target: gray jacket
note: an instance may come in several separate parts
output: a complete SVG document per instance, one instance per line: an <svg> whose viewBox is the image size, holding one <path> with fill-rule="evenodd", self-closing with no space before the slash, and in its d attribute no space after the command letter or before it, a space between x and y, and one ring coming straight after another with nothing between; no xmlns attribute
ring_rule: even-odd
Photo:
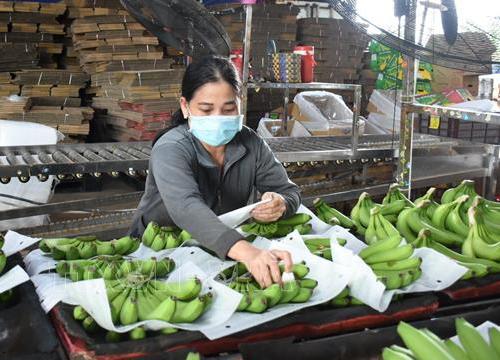
<svg viewBox="0 0 500 360"><path fill-rule="evenodd" d="M137 236L141 234L150 221L154 221L163 226L174 225L186 230L205 247L213 251L221 258L225 258L230 248L243 237L239 233L220 222L217 216L244 206L254 197L255 191L280 193L285 199L288 207L284 217L294 214L300 204L300 195L298 187L289 180L285 170L275 157L267 144L251 129L244 127L226 147L223 172L221 172L201 143L188 131L187 125L181 125L164 134L153 147L149 165L150 170L146 182L145 193L140 202L132 224L131 233Z"/></svg>

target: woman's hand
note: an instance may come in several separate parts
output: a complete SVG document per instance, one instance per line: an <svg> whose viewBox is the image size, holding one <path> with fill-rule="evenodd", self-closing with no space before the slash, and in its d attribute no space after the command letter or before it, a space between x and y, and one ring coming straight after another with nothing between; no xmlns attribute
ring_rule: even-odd
<svg viewBox="0 0 500 360"><path fill-rule="evenodd" d="M253 210L251 214L254 219L260 222L267 223L276 221L282 217L286 210L286 203L283 197L277 193L271 192L267 192L263 194L261 201L262 200L271 200L264 204L258 206Z"/></svg>
<svg viewBox="0 0 500 360"><path fill-rule="evenodd" d="M281 273L279 267L279 262L284 261L286 273L292 271L292 267L293 265L290 253L286 251L276 250L263 250L255 247L244 239L234 244L228 253L228 256L233 259L244 263L249 271L262 288L265 288L275 283L281 284Z"/></svg>

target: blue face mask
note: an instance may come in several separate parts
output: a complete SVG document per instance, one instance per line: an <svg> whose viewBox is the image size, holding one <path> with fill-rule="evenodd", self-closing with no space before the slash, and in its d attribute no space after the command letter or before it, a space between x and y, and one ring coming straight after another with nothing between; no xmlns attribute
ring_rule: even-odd
<svg viewBox="0 0 500 360"><path fill-rule="evenodd" d="M207 144L215 147L224 145L230 142L242 128L244 115L223 115L197 116L189 115L190 125L190 132L199 140Z"/></svg>

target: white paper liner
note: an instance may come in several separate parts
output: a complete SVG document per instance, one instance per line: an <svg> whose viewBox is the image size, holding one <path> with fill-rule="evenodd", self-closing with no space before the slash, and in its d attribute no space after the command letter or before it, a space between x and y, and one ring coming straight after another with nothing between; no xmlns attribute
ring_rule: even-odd
<svg viewBox="0 0 500 360"><path fill-rule="evenodd" d="M242 312L237 312L227 321L215 327L202 331L210 340L221 338L270 321L301 309L321 304L330 300L340 293L344 289L350 278L349 269L343 266L313 255L307 250L292 243L301 243L300 235L296 231L287 237L296 239L289 239L285 242L272 241L262 238L258 238L254 241L254 245L260 248L270 250L275 249L286 250L290 252L294 263L305 261L310 270L308 277L318 281L318 285L314 291L313 295L308 302L301 304L282 304L269 309L261 314L257 314Z"/></svg>
<svg viewBox="0 0 500 360"><path fill-rule="evenodd" d="M27 248L32 245L41 240L40 238L34 238L22 235L16 232L12 231L8 231L5 236L5 242L2 248L6 256L9 256Z"/></svg>
<svg viewBox="0 0 500 360"><path fill-rule="evenodd" d="M29 277L27 273L18 265L14 267L0 277L0 293L7 291L25 282L29 281Z"/></svg>
<svg viewBox="0 0 500 360"><path fill-rule="evenodd" d="M187 262L173 272L169 277L168 282L182 281L196 276L203 282L202 294L210 291L214 296L213 302L205 314L192 324L171 324L166 322L155 320L142 321L128 326L115 326L112 321L110 309L106 293L104 280L100 279L76 282L72 282L53 274L40 274L32 277L43 308L47 312L60 301L73 305L80 305L91 315L100 326L107 330L123 333L142 325L149 330L158 330L168 327L172 327L192 331L200 331L217 326L229 319L238 306L242 295L215 281L195 264Z"/></svg>

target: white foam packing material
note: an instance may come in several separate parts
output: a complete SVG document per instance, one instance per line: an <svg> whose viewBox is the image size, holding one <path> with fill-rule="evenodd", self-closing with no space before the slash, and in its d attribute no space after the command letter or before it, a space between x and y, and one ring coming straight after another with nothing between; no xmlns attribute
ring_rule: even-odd
<svg viewBox="0 0 500 360"><path fill-rule="evenodd" d="M321 304L333 298L343 290L349 281L349 269L319 257L311 254L308 250L295 244L302 242L299 232L295 231L281 241L272 241L262 238L258 238L254 241L254 245L260 248L272 250L277 249L289 251L291 253L294 263L305 261L310 270L308 277L318 281L318 285L314 291L312 297L308 302L301 304L281 304L269 309L261 314L257 314L242 312L237 312L227 321L213 328L205 330L204 333L209 339L213 340L226 336L251 328L305 308Z"/></svg>

